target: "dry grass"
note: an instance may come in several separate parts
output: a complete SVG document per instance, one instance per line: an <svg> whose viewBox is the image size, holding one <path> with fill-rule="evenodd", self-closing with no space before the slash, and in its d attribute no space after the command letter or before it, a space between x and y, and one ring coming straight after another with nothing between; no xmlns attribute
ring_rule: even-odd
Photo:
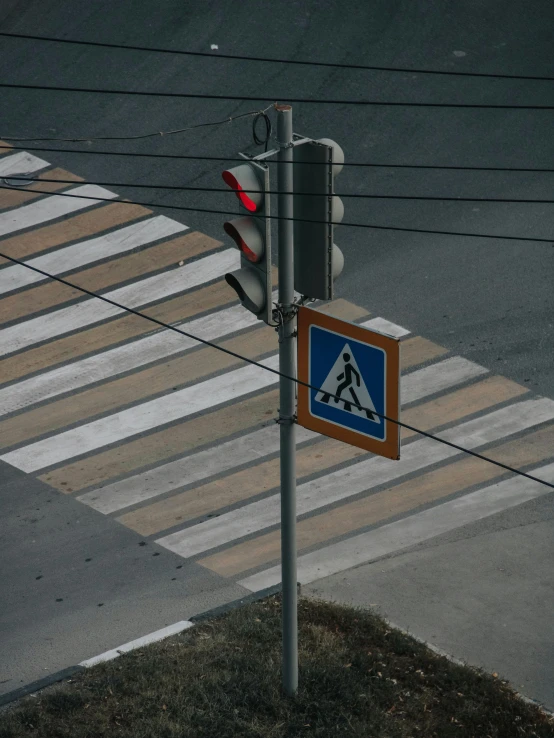
<svg viewBox="0 0 554 738"><path fill-rule="evenodd" d="M525 738L554 738L554 723L536 708L521 701L505 683L493 677L449 662L409 637L393 629L369 612L301 598L299 605L300 688L293 700L282 696L280 666L281 661L280 598L276 596L241 608L214 620L202 622L182 634L86 671L67 683L34 698L29 698L0 716L0 738L95 738L103 735L112 738L222 738L249 737L274 738L298 736L381 738Z"/></svg>

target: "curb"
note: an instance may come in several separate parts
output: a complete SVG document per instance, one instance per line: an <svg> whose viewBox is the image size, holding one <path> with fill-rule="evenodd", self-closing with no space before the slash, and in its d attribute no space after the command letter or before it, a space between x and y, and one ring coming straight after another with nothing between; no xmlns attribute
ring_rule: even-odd
<svg viewBox="0 0 554 738"><path fill-rule="evenodd" d="M281 584L279 584L192 616L187 620L180 621L164 628L146 635L98 655L85 660L76 665L67 667L12 691L0 695L0 708L25 697L36 693L96 665L116 658L137 648L159 641L188 629L196 623L221 616L240 607L272 596L281 592Z"/></svg>
<svg viewBox="0 0 554 738"><path fill-rule="evenodd" d="M30 683L24 686L0 695L0 707L4 707L10 703L37 692L43 689L68 678L75 674L84 670L84 667L78 665L71 666L49 675L43 678Z"/></svg>

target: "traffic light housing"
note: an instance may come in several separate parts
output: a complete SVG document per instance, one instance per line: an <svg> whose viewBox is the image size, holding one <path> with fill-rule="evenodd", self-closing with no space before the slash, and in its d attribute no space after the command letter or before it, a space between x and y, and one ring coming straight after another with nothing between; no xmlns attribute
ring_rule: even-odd
<svg viewBox="0 0 554 738"><path fill-rule="evenodd" d="M224 230L233 240L241 255L241 265L239 269L225 275L226 281L235 291L244 307L256 315L258 319L270 324L272 320L272 285L271 240L269 168L266 163L249 160L244 163L223 172L222 176L225 183L234 190L239 202L241 217L224 223Z"/></svg>
<svg viewBox="0 0 554 738"><path fill-rule="evenodd" d="M334 224L342 220L344 212L343 202L334 193L334 179L342 169L345 155L337 143L329 139L307 139L294 146L294 287L297 292L308 297L326 300L333 300L333 281L342 271L345 262L342 252L333 242Z"/></svg>

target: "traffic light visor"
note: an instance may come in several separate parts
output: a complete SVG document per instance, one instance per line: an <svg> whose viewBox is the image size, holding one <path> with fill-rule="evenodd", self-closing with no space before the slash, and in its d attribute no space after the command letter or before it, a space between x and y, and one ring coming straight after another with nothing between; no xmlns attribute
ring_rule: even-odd
<svg viewBox="0 0 554 738"><path fill-rule="evenodd" d="M227 185L234 190L237 197L243 206L250 212L256 212L262 204L263 200L263 191L259 180L252 166L245 164L223 171L222 178Z"/></svg>

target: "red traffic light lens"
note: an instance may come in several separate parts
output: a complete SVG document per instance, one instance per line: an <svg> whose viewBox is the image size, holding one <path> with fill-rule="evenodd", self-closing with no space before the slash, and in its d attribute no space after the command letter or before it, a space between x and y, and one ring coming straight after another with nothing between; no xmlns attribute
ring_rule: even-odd
<svg viewBox="0 0 554 738"><path fill-rule="evenodd" d="M236 195L243 206L247 211L253 213L259 210L263 207L264 197L264 193L262 184L253 163L247 163L222 171L222 178L229 187L234 190Z"/></svg>
<svg viewBox="0 0 554 738"><path fill-rule="evenodd" d="M227 185L234 190L237 197L241 202L245 208L251 212L255 212L257 208L256 203L250 198L248 194L243 191L242 187L237 179L230 170L225 170L222 174L223 179Z"/></svg>
<svg viewBox="0 0 554 738"><path fill-rule="evenodd" d="M247 260L253 263L259 262L261 258L261 255L252 250L248 245L237 228L233 224L233 222L225 222L223 227L225 231L234 241Z"/></svg>

